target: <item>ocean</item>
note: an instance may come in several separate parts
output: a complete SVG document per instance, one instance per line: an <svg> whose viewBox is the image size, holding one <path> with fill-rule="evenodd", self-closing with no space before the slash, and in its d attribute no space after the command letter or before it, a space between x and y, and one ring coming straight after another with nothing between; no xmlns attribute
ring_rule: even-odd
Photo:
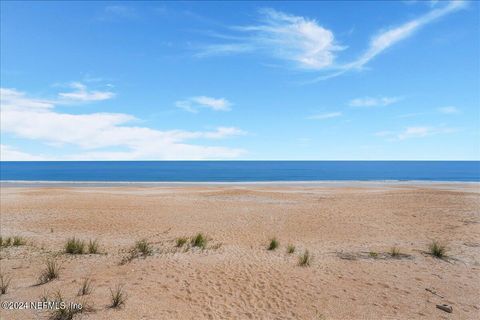
<svg viewBox="0 0 480 320"><path fill-rule="evenodd" d="M362 181L386 181L390 180L409 181L443 181L480 182L480 161L62 161L28 162L8 162L0 162L0 181L50 181L69 182L74 181L97 182L242 182L307 181L351 180Z"/></svg>

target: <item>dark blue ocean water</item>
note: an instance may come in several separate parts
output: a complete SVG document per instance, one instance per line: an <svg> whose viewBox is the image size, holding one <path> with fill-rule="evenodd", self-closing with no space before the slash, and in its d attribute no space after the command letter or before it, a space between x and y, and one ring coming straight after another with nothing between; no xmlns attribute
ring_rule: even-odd
<svg viewBox="0 0 480 320"><path fill-rule="evenodd" d="M111 181L146 182L237 182L260 181L310 181L333 180L406 180L447 181L480 181L480 161L111 161L70 161L68 162L0 162L0 180L47 181Z"/></svg>

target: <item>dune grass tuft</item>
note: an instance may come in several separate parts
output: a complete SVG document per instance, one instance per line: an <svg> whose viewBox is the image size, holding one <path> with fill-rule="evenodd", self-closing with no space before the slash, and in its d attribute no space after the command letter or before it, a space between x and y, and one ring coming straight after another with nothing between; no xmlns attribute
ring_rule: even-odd
<svg viewBox="0 0 480 320"><path fill-rule="evenodd" d="M176 239L176 247L180 248L181 247L185 245L187 243L188 239L185 237L180 237Z"/></svg>
<svg viewBox="0 0 480 320"><path fill-rule="evenodd" d="M308 250L305 250L304 253L299 256L299 266L305 267L310 265L312 258Z"/></svg>
<svg viewBox="0 0 480 320"><path fill-rule="evenodd" d="M397 258L400 257L401 253L400 249L399 248L394 246L390 249L390 253L391 257Z"/></svg>
<svg viewBox="0 0 480 320"><path fill-rule="evenodd" d="M370 251L369 254L370 257L373 258L378 258L379 254L378 253L374 251Z"/></svg>
<svg viewBox="0 0 480 320"><path fill-rule="evenodd" d="M11 245L11 241L12 241L10 237L4 238L0 236L0 247L7 247Z"/></svg>
<svg viewBox="0 0 480 320"><path fill-rule="evenodd" d="M99 252L99 245L97 240L89 240L88 247L88 253L91 254L98 254Z"/></svg>
<svg viewBox="0 0 480 320"><path fill-rule="evenodd" d="M15 246L19 246L24 245L26 244L26 240L23 237L19 236L14 236L13 239L12 245Z"/></svg>
<svg viewBox="0 0 480 320"><path fill-rule="evenodd" d="M20 236L14 236L12 237L8 237L6 238L0 237L0 247L19 246L25 245L26 243L26 239Z"/></svg>
<svg viewBox="0 0 480 320"><path fill-rule="evenodd" d="M65 245L65 252L69 254L81 254L85 253L85 242L81 240L74 237L69 239L68 239L66 244Z"/></svg>
<svg viewBox="0 0 480 320"><path fill-rule="evenodd" d="M136 258L141 257L145 257L151 255L152 255L153 251L152 247L150 245L147 241L146 239L143 239L136 242L135 242L134 246L130 249L129 254L122 259L120 263L120 265L126 264Z"/></svg>
<svg viewBox="0 0 480 320"><path fill-rule="evenodd" d="M267 250L271 250L270 251L274 250L279 247L279 243L277 239L276 238L272 238L270 241L269 246L268 245Z"/></svg>
<svg viewBox="0 0 480 320"><path fill-rule="evenodd" d="M290 245L287 246L287 253L290 254L294 253L296 248L295 247L295 246L290 244Z"/></svg>
<svg viewBox="0 0 480 320"><path fill-rule="evenodd" d="M59 276L60 265L58 264L56 260L55 260L51 258L46 260L46 264L45 268L41 273L39 277L39 284L44 284L58 278Z"/></svg>
<svg viewBox="0 0 480 320"><path fill-rule="evenodd" d="M85 278L83 281L81 286L78 292L78 296L81 296L88 295L93 292L93 287L92 282L90 278Z"/></svg>
<svg viewBox="0 0 480 320"><path fill-rule="evenodd" d="M7 237L7 238L1 240L1 246L3 247L7 247L12 245L12 239L11 237Z"/></svg>
<svg viewBox="0 0 480 320"><path fill-rule="evenodd" d="M0 294L6 294L10 285L10 284L12 277L10 276L5 275L4 273L0 273Z"/></svg>
<svg viewBox="0 0 480 320"><path fill-rule="evenodd" d="M64 299L60 291L59 291L55 294L54 301L59 305L65 304L65 308L54 308L51 313L49 319L50 320L73 320L76 316L77 314L82 313L86 308L85 304L81 306L83 307L77 307L73 304L67 303Z"/></svg>
<svg viewBox="0 0 480 320"><path fill-rule="evenodd" d="M446 257L446 246L436 241L433 241L429 246L429 253L433 256L441 259Z"/></svg>
<svg viewBox="0 0 480 320"><path fill-rule="evenodd" d="M137 241L135 244L135 250L142 256L147 256L152 254L153 250L147 240L143 239L144 240Z"/></svg>
<svg viewBox="0 0 480 320"><path fill-rule="evenodd" d="M192 247L198 247L202 249L205 249L208 241L205 235L201 233L196 234L192 239L191 237L190 243Z"/></svg>
<svg viewBox="0 0 480 320"><path fill-rule="evenodd" d="M45 289L42 294L39 298L39 301L44 302L50 301L49 300L48 292Z"/></svg>
<svg viewBox="0 0 480 320"><path fill-rule="evenodd" d="M125 304L127 296L123 289L123 286L119 285L117 285L114 290L110 288L111 298L111 302L109 306L111 308L119 308Z"/></svg>

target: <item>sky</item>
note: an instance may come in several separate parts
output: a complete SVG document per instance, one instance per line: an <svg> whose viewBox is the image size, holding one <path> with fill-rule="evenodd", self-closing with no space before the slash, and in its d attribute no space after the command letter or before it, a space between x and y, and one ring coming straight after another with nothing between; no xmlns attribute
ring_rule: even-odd
<svg viewBox="0 0 480 320"><path fill-rule="evenodd" d="M480 3L465 1L409 1L342 2L119 2L1 1L1 144L0 157L2 161L21 160L480 160Z"/></svg>

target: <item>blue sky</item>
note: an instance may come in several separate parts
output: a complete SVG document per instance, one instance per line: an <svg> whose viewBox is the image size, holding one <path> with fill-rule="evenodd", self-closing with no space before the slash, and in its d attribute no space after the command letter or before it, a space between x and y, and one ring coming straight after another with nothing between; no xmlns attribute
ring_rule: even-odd
<svg viewBox="0 0 480 320"><path fill-rule="evenodd" d="M480 159L480 70L479 3L458 1L314 2L61 2L9 2L1 2L1 160L151 160L216 159L367 160Z"/></svg>

